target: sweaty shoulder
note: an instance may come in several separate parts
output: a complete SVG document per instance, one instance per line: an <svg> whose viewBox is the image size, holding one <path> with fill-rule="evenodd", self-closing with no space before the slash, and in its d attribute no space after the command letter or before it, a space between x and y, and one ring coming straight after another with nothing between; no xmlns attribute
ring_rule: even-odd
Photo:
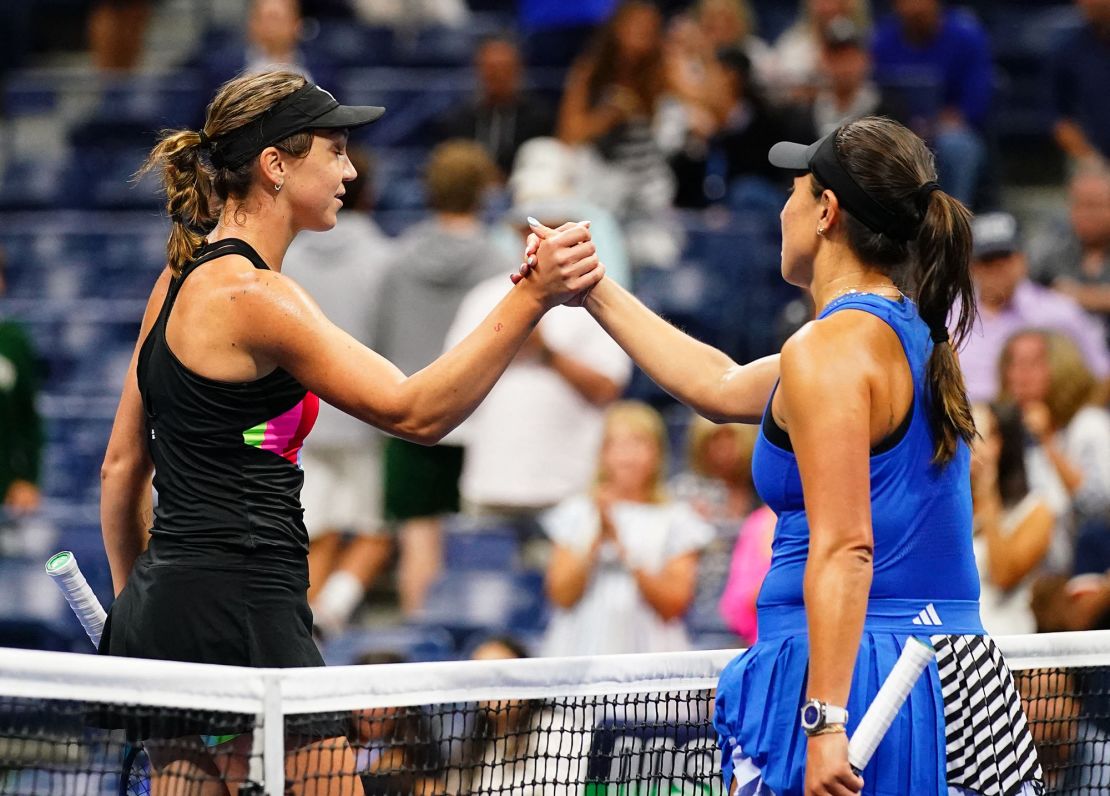
<svg viewBox="0 0 1110 796"><path fill-rule="evenodd" d="M809 322L787 340L782 349L783 368L790 367L795 368L804 362L823 368L849 364L855 373L864 373L867 367L875 364L881 357L877 356L893 337L897 343L895 334L885 322L870 313L860 310L844 309L817 320Z"/></svg>

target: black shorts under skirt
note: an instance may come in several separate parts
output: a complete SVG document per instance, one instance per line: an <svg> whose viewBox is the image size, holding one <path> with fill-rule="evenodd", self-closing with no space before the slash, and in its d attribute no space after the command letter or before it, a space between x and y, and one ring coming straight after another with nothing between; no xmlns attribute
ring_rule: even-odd
<svg viewBox="0 0 1110 796"><path fill-rule="evenodd" d="M307 560L290 560L260 552L241 553L180 551L152 539L151 546L139 556L125 587L109 610L98 652L103 655L249 667L317 667L325 664L312 636L312 614L307 601ZM166 717L175 729L187 724L187 732L150 732L157 729L157 716L148 716L140 722L142 737L173 737L196 732L213 736L247 731L244 722L253 723L253 716L231 721L231 717L201 716L194 712L195 720ZM334 721L308 722L299 717L296 732L324 738L344 734L346 729ZM113 721L110 726L124 727L134 723Z"/></svg>

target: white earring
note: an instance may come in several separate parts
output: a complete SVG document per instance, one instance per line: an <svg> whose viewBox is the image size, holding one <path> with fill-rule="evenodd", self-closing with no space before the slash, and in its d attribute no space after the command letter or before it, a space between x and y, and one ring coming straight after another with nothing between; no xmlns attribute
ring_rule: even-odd
<svg viewBox="0 0 1110 796"><path fill-rule="evenodd" d="M817 234L821 236L825 236L826 228L820 225L817 229Z"/></svg>
<svg viewBox="0 0 1110 796"><path fill-rule="evenodd" d="M274 188L275 192L276 192L280 191L282 187L282 183L275 183Z"/></svg>

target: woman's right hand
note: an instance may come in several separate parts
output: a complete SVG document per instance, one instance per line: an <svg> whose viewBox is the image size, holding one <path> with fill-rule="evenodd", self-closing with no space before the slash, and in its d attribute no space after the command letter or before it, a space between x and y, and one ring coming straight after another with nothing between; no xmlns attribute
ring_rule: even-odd
<svg viewBox="0 0 1110 796"><path fill-rule="evenodd" d="M525 262L518 273L511 276L514 285L525 283L542 293L545 308L567 303L579 304L604 275L604 267L600 262L588 230L589 222L569 222L553 230L530 219L533 232L529 237L525 253Z"/></svg>

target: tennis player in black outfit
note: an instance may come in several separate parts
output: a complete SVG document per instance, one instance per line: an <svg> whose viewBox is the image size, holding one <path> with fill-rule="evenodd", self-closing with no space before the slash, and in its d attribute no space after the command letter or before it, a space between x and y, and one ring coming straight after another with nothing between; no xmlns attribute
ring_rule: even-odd
<svg viewBox="0 0 1110 796"><path fill-rule="evenodd" d="M172 223L167 266L152 292L119 406L102 471L101 519L116 595L99 650L102 654L260 667L320 666L323 661L312 639L307 599L307 537L301 517L299 451L322 399L394 435L420 443L432 444L464 419L485 396L545 311L593 286L603 276L585 225L568 225L536 253L539 277L517 284L475 332L427 368L409 377L328 321L304 290L280 273L284 253L298 231L331 229L347 182L356 176L345 151L348 130L377 120L383 108L341 106L330 94L293 73L271 72L234 79L222 87L208 109L204 130L169 132L155 148L146 167L160 170ZM245 778L250 735L153 745L154 793L229 794ZM286 768L293 794L329 795L360 793L353 755L337 728L323 723L289 740ZM151 474L160 502L151 516Z"/></svg>

